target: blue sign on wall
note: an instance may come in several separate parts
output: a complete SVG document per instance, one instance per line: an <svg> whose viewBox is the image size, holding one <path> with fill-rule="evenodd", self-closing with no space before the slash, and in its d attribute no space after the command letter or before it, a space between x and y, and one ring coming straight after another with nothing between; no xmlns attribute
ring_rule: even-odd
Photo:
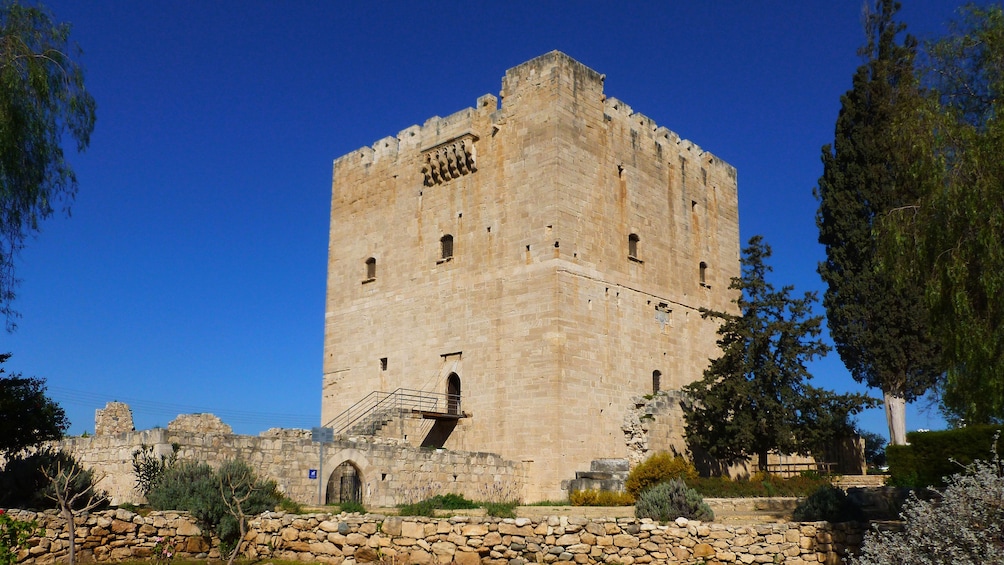
<svg viewBox="0 0 1004 565"><path fill-rule="evenodd" d="M317 479L317 469L309 469L308 472L308 478L314 480L312 479Z"/></svg>

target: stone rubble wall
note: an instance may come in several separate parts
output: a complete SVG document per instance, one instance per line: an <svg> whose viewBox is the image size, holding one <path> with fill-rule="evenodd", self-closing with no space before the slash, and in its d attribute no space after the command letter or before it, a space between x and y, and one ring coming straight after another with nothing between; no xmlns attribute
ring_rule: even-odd
<svg viewBox="0 0 1004 565"><path fill-rule="evenodd" d="M789 523L749 526L732 526L681 520L667 524L636 518L594 519L559 516L507 519L474 517L424 518L350 514L306 514L266 513L251 519L244 552L250 559L276 559L349 565L379 561L404 565L521 565L528 563L622 564L671 563L682 565L712 565L764 563L841 565L860 546L865 524ZM153 512L144 517L119 508L78 517L75 532L80 560L102 562L151 557L159 537L173 546L178 558L219 558L219 540L206 538L188 515L180 512ZM67 559L68 539L65 522L53 512L38 513L10 511L15 519L36 520L45 528L45 536L30 539L30 547L18 554L18 563L44 565Z"/></svg>
<svg viewBox="0 0 1004 565"><path fill-rule="evenodd" d="M134 425L131 410L127 404L115 401L107 403L104 409L97 409L95 415L95 435L114 435L134 431Z"/></svg>

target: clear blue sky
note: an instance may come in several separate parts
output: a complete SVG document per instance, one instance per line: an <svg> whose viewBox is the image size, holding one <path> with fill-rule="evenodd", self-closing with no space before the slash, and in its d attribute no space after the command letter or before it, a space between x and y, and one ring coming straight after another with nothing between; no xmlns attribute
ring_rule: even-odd
<svg viewBox="0 0 1004 565"><path fill-rule="evenodd" d="M82 47L87 86L98 102L98 121L87 153L71 156L81 187L70 218L58 216L45 223L40 237L29 243L17 267L22 282L16 307L23 315L15 334L0 334L0 350L14 353L6 369L47 379L50 395L67 410L73 435L93 430L94 411L112 399L131 403L138 429L167 425L178 413L212 411L242 433L255 433L273 426L319 426L327 242L332 159L436 115L444 116L473 105L480 94L498 93L504 70L556 48L606 75L605 92L738 167L741 239L762 233L774 249L775 284L794 284L797 291L822 289L815 267L824 254L816 241L814 187L821 172L820 147L831 140L841 94L849 88L863 34L859 0L676 2L448 2L58 1L48 3L57 19L73 23L73 39ZM943 0L906 1L900 16L919 37L941 33L959 4ZM813 365L815 384L841 391L859 390L835 353ZM908 429L944 427L937 413L908 409ZM884 418L880 408L860 417L863 428L886 434Z"/></svg>

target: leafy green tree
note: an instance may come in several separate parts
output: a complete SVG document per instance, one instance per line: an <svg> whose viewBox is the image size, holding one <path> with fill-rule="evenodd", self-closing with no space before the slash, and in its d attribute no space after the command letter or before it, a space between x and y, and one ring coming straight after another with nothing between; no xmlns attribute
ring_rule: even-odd
<svg viewBox="0 0 1004 565"><path fill-rule="evenodd" d="M40 379L22 377L20 373L6 374L4 369L0 366L0 415L0 455L9 456L25 448L45 441L59 439L70 425L62 408L55 402L46 396L44 381ZM0 365L7 361L12 354L0 354Z"/></svg>
<svg viewBox="0 0 1004 565"><path fill-rule="evenodd" d="M891 132L901 104L912 97L917 87L913 74L917 42L908 34L899 45L896 40L906 26L893 20L900 4L892 0L876 0L874 8L866 14L865 25L868 41L859 53L866 59L853 76L853 88L842 96L833 145L823 146L822 157L824 169L815 194L821 203L817 215L819 242L826 247L826 259L817 268L827 287L823 300L830 333L840 357L855 380L882 390L890 440L895 444L905 444L905 403L915 400L933 386L942 371L939 347L931 335L921 285L897 285L897 272L883 267L876 227L886 213L916 199L918 186L905 175L904 152Z"/></svg>
<svg viewBox="0 0 1004 565"><path fill-rule="evenodd" d="M930 316L932 331L943 347L948 372L939 385L941 405L949 420L971 423L998 423L1004 421L1004 216L1004 123L1000 118L1004 111L1004 14L1000 5L985 7L969 6L947 36L929 46L919 73L922 90L913 103L905 105L893 136L910 150L906 160L910 181L918 188L917 197L888 213L881 227L886 245L883 260L900 272L900 290L915 285L922 287Z"/></svg>
<svg viewBox="0 0 1004 565"><path fill-rule="evenodd" d="M95 120L95 101L85 89L83 71L75 60L80 50L69 43L70 26L65 23L54 23L52 16L43 8L22 6L15 1L5 0L0 5L0 314L5 317L8 331L14 330L16 314L12 306L16 288L15 260L28 237L38 233L40 222L52 214L56 206L63 205L67 211L77 191L76 177L64 157L62 144L67 133L75 142L79 152L87 148Z"/></svg>
<svg viewBox="0 0 1004 565"><path fill-rule="evenodd" d="M771 269L765 262L772 250L756 235L743 251L742 276L732 280L730 288L742 292L736 300L740 315L704 310L701 315L723 320L718 332L721 356L711 362L702 379L684 388L693 403L685 411L688 443L721 460L734 463L756 455L759 469L766 470L768 453L811 453L841 416L830 411L833 405L845 406L842 423L833 433L853 427L845 419L861 410L868 399L862 395L838 395L807 385L811 377L805 365L808 361L827 352L828 348L820 339L822 317L810 314L816 295L807 292L802 298L793 298L790 285L778 290L765 279Z"/></svg>

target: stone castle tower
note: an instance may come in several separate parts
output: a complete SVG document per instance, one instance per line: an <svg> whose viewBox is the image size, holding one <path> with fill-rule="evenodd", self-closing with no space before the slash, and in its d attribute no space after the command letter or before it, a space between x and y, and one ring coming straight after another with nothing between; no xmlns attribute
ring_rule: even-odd
<svg viewBox="0 0 1004 565"><path fill-rule="evenodd" d="M603 92L603 76L556 50L506 71L500 96L482 95L475 106L443 118L436 117L334 160L323 370L322 425L374 391L412 390L438 394L459 393L460 401L438 410L465 417L427 421L403 431L410 442L468 451L489 451L524 463L524 501L561 497L561 484L595 459L626 457L624 416L639 395L678 388L700 377L716 350L716 323L702 319L698 309L732 310L729 280L740 273L736 169Z"/></svg>

